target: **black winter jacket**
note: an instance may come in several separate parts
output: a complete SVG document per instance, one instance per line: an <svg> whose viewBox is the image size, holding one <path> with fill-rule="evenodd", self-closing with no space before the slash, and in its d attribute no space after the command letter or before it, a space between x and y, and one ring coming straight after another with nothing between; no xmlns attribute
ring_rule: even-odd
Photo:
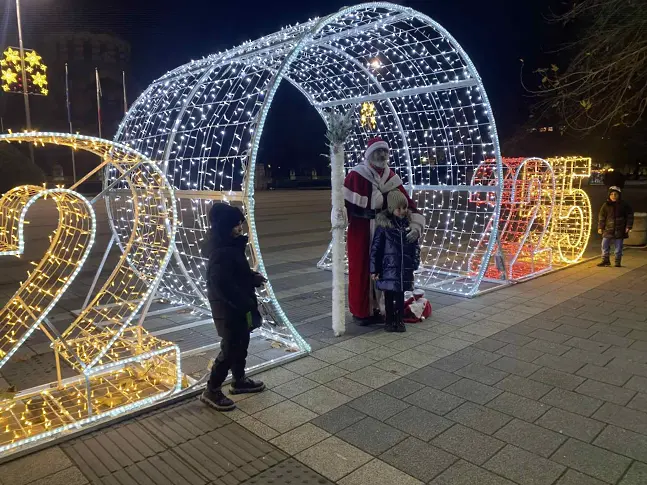
<svg viewBox="0 0 647 485"><path fill-rule="evenodd" d="M261 275L251 270L245 252L248 240L246 236L233 237L229 235L221 236L212 232L208 241L203 248L202 252L204 256L209 258L207 266L207 290L213 314L213 318L219 334L223 334L223 329L239 329L248 328L247 313L252 312L254 328L260 325L260 315L256 295L255 288L261 286L263 281Z"/></svg>
<svg viewBox="0 0 647 485"><path fill-rule="evenodd" d="M414 281L413 272L418 269L420 262L420 249L417 241L407 242L407 234L409 230L410 220L409 214L404 218L396 218L387 211L382 211L376 217L376 228L372 244L370 258L370 274L378 274L379 278L376 285L379 290L403 292L412 290Z"/></svg>
<svg viewBox="0 0 647 485"><path fill-rule="evenodd" d="M615 202L609 200L601 207L598 220L598 229L603 231L602 237L607 238L624 239L629 237L627 229L632 230L634 219L633 209L625 202L619 199Z"/></svg>

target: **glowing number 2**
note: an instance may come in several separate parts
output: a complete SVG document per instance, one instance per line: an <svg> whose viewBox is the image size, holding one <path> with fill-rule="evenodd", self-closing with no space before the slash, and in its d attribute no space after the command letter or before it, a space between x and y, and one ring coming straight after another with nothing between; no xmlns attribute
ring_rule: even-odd
<svg viewBox="0 0 647 485"><path fill-rule="evenodd" d="M177 207L174 194L164 175L151 160L125 146L104 140L76 135L44 133L24 133L0 136L0 141L25 141L40 144L50 143L71 146L98 154L103 161L95 171L109 166L117 170L124 197L132 201L134 220L130 237L125 243L121 257L106 282L89 304L61 335L57 335L54 327L47 328L47 314L80 270L94 241L95 219L91 204L77 193L64 189L47 190L31 186L19 187L7 193L0 202L0 254L20 254L23 248L22 230L27 209L37 198L50 196L56 201L59 214L59 224L46 255L0 314L0 366L6 363L33 331L40 327L51 339L57 362L63 357L79 376L63 380L59 371L58 381L48 386L22 391L11 397L0 398L0 453L106 417L115 415L162 398L178 390L181 385L180 353L177 345L152 337L139 325L132 325L135 316L152 296L172 253L176 226Z"/></svg>

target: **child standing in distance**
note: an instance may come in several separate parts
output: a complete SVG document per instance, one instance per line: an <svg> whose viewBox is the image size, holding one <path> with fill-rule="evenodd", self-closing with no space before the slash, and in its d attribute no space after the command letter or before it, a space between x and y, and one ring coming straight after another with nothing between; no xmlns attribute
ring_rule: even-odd
<svg viewBox="0 0 647 485"><path fill-rule="evenodd" d="M634 217L633 209L625 202L621 200L621 189L616 186L609 187L608 199L602 206L599 213L598 224L598 234L603 235L602 246L602 261L597 265L600 267L610 266L610 250L611 242L614 241L615 251L615 267L621 267L624 239L628 238L633 225Z"/></svg>
<svg viewBox="0 0 647 485"><path fill-rule="evenodd" d="M387 196L387 209L379 213L376 217L376 228L372 243L370 258L370 273L378 289L384 292L386 317L385 330L389 332L405 332L406 328L403 322L404 310L404 292L413 290L414 274L420 263L420 250L417 238L410 242L407 237L410 228L411 217L406 196L400 190L396 189L389 192Z"/></svg>
<svg viewBox="0 0 647 485"><path fill-rule="evenodd" d="M250 268L245 252L248 239L243 233L244 215L239 208L222 203L216 203L210 211L211 229L208 242L203 249L203 256L208 257L207 274L207 290L213 318L218 334L221 338L221 350L212 367L207 388L200 397L201 401L219 411L229 411L235 408L234 402L223 394L221 387L231 369L233 377L230 394L262 392L265 388L262 382L251 380L245 376L245 366L251 331L261 325L261 320L255 290L266 281L264 277Z"/></svg>

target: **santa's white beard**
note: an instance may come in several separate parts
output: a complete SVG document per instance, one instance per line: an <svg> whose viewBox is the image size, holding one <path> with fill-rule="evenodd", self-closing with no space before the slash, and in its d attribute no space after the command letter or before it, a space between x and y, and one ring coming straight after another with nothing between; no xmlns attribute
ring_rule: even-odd
<svg viewBox="0 0 647 485"><path fill-rule="evenodd" d="M381 169L379 170L386 168L388 164L388 160L380 161L382 160L371 160L370 163L371 166L376 169Z"/></svg>

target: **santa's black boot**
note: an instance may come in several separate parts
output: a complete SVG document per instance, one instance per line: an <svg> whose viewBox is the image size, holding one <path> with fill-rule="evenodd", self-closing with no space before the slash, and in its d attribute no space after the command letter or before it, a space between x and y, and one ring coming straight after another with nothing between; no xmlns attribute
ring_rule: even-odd
<svg viewBox="0 0 647 485"><path fill-rule="evenodd" d="M602 259L602 261L596 266L601 267L607 267L611 266L609 256L603 256Z"/></svg>
<svg viewBox="0 0 647 485"><path fill-rule="evenodd" d="M622 267L621 263L622 261L622 256L615 258L615 267L619 267L618 268Z"/></svg>

